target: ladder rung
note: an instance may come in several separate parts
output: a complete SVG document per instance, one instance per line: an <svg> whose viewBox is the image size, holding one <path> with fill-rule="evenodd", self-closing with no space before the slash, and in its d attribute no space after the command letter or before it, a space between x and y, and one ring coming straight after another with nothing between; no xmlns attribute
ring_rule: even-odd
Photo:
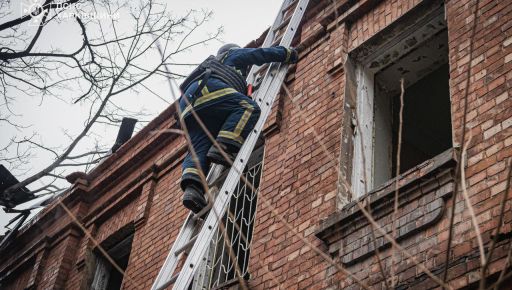
<svg viewBox="0 0 512 290"><path fill-rule="evenodd" d="M273 47L279 45L282 39L282 35L280 36L273 42L271 46Z"/></svg>
<svg viewBox="0 0 512 290"><path fill-rule="evenodd" d="M194 214L193 219L196 220L202 220L205 215L210 211L213 206L213 201L209 201L208 205L205 207L200 211L196 214Z"/></svg>
<svg viewBox="0 0 512 290"><path fill-rule="evenodd" d="M295 1L291 1L289 5L288 5L282 9L282 13L285 13L286 12L291 8L298 3L298 0L293 0Z"/></svg>
<svg viewBox="0 0 512 290"><path fill-rule="evenodd" d="M290 21L293 15L291 15L285 19L281 24L274 29L273 28L274 33L280 30L286 26Z"/></svg>
<svg viewBox="0 0 512 290"><path fill-rule="evenodd" d="M260 79L255 79L254 83L253 84L253 93L252 98L255 100L257 99L254 99L256 97L262 82L262 78ZM262 102L261 101L261 97L258 97L259 102L258 103Z"/></svg>
<svg viewBox="0 0 512 290"><path fill-rule="evenodd" d="M155 289L158 290L162 290L166 288L170 285L174 283L177 279L179 276L181 272L176 273L174 276L173 276L165 283L161 286Z"/></svg>
<svg viewBox="0 0 512 290"><path fill-rule="evenodd" d="M197 235L196 235L188 242L180 248L176 250L175 255L176 256L177 256L184 252L192 247L197 239Z"/></svg>
<svg viewBox="0 0 512 290"><path fill-rule="evenodd" d="M255 77L259 75L261 73L268 69L268 68L270 64L268 63L267 63L263 65L256 70L254 74L255 76Z"/></svg>
<svg viewBox="0 0 512 290"><path fill-rule="evenodd" d="M221 181L227 176L229 172L229 168L225 168L222 172L216 179L209 183L209 187L212 188L217 186L220 182Z"/></svg>

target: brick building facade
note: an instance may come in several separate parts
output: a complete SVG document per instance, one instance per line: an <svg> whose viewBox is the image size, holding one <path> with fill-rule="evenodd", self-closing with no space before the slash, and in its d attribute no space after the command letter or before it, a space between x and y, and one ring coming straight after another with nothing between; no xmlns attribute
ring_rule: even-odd
<svg viewBox="0 0 512 290"><path fill-rule="evenodd" d="M468 209L460 191L453 202L465 107L468 147L464 155L467 190L481 232L484 246L488 249L498 224L501 200L507 187L507 158L512 157L512 6L510 1L480 0L386 0L334 1L310 1L297 41L304 47L299 63L291 69L286 80L291 95L284 91L278 96L264 132L264 143L251 166L259 171L252 176L259 190L249 198L252 209L244 220L250 249L238 250L238 255L244 254L242 269L250 289L360 289L360 285L349 279L341 268L345 269L372 289L384 289L386 284L379 267L379 259L388 279L399 289L427 289L439 287L438 283L401 251L397 251L393 268L391 243L369 223L359 205L369 207L377 223L430 272L441 278L448 262L448 283L454 288L477 289L480 278L480 258L477 240ZM184 137L164 130L174 126L172 105L83 179L78 179L64 196L47 207L23 228L15 240L0 255L0 284L2 289L149 289L188 212L181 207L180 166L186 150ZM489 267L488 283L496 281L500 271L507 268L506 261L510 240L512 214L507 203L499 237ZM395 159L398 140L401 77L405 86L400 164ZM237 282L230 283L230 270L214 265L202 269L225 279L221 284L236 288ZM125 272L124 280L111 266L97 246L97 242ZM451 215L455 210L452 250L448 261L446 257ZM399 187L398 211L393 224L394 196ZM319 249L335 262L329 262L312 248ZM392 270L396 273L394 281L389 278ZM474 39L470 40L475 20ZM478 2L476 20L473 13Z"/></svg>

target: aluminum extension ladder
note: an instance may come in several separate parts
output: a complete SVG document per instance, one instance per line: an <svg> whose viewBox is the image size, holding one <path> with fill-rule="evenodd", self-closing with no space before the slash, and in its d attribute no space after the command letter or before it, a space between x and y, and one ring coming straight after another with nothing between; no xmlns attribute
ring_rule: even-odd
<svg viewBox="0 0 512 290"><path fill-rule="evenodd" d="M197 269L207 250L210 241L219 226L219 220L225 212L230 199L239 181L244 168L252 152L267 119L271 111L272 105L280 89L288 70L288 65L277 63L273 63L259 67L253 66L248 74L247 83L255 85L254 99L259 105L261 109L261 115L254 129L247 138L227 175L222 165L213 165L206 179L211 193L216 195L215 201L210 203L206 209L196 215L191 212L186 219L151 289L156 290L162 290L174 283L173 289L185 290L189 286ZM279 12L263 43L262 47L268 47L277 45L290 46L308 4L309 0L284 0ZM189 252L180 272L174 273L182 255L188 251ZM200 218L207 210L211 210L205 221ZM227 177L219 190L219 182L223 177Z"/></svg>

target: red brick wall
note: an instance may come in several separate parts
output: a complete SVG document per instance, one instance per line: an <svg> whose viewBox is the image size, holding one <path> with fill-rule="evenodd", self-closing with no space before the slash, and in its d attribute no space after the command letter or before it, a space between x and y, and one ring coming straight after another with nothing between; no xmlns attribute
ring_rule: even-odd
<svg viewBox="0 0 512 290"><path fill-rule="evenodd" d="M349 25L348 40L332 32L328 40L322 39L321 43L298 64L292 88L292 96L306 117L301 121L299 111L286 99L280 133L267 139L265 168L260 195L269 197L279 213L297 230L318 246L311 234L321 219L331 214L334 208L334 199L330 199L335 171L333 165L323 160L323 152L318 157L311 153L319 148L312 135L313 128L320 132L324 142L331 142L334 155L339 147L339 132L325 130L317 117L333 118L332 127L342 123L342 96L344 80L343 72L336 76L329 75L329 63L320 64L319 59L329 59L331 53L346 46L353 50L422 1L382 1ZM505 159L512 155L511 127L512 109L509 93L512 74L511 8L502 1L481 1L470 81L468 127L472 128L473 136L468 152L468 167L466 171L472 203L475 207L485 243L489 243L490 231L496 228L498 205L505 187ZM283 287L301 289L312 287L321 288L352 285L356 288L352 282L337 283L345 277L314 253L283 226L264 204L260 202L251 269L256 277L251 284L260 290L274 287L281 283ZM461 117L465 75L469 59L468 54L469 32L475 1L449 1L446 5L449 32L451 93L455 144L460 143ZM459 287L475 281L478 258L473 257L476 250L475 235L470 223L468 212L459 193L457 200L453 260L448 276L454 286ZM451 200L448 198L442 220L433 227L403 242L417 258L433 271L442 269L447 241ZM347 268L373 287L383 287L375 256ZM421 275L421 271L402 255L398 275L399 282L424 279L414 287L420 290L436 284ZM318 26L320 17L329 14L327 7L303 28L303 38L307 38ZM499 261L490 265L490 272L494 273L503 266L505 246L500 245L494 255ZM390 250L382 253L384 265L389 272ZM473 255L467 263L457 262L457 256ZM331 83L338 98L329 99L331 91L325 87ZM316 165L326 165L324 174L314 170ZM512 218L507 204L506 224ZM330 181L325 184L318 183L324 178ZM504 227L502 231L510 231L509 227ZM341 23L339 29L345 29Z"/></svg>
<svg viewBox="0 0 512 290"><path fill-rule="evenodd" d="M325 73L327 62L325 54L335 49L335 42L342 39L331 39L323 43L301 60L297 66L294 80L290 87L294 104L290 98L281 95L284 101L282 126L279 133L268 137L265 144L265 157L253 243L250 271L255 278L249 284L257 289L269 289L277 286L276 279L286 288L292 287L307 288L320 285L326 285L325 272L327 266L320 257L312 252L275 217L276 213L284 217L291 226L317 246L321 246L318 240L312 239L312 234L320 219L333 211L335 207L337 173L331 158L336 158L340 149L340 142L342 103L343 80L342 75L330 75ZM333 156L325 156L320 145L315 138L314 129L326 144L326 148ZM274 213L268 206L265 199L276 208Z"/></svg>
<svg viewBox="0 0 512 290"><path fill-rule="evenodd" d="M350 29L349 46L349 51L360 45L379 32L417 5L422 0L392 0L390 1L384 1L379 5L375 6L371 11L365 14L354 22Z"/></svg>
<svg viewBox="0 0 512 290"><path fill-rule="evenodd" d="M476 31L474 41L474 50L471 62L469 58L469 46L470 28L474 18L471 13L474 9L475 1L450 1L447 5L451 67L450 80L455 143L460 143L460 136L464 104L466 73L471 63L469 83L467 126L471 131L472 139L468 149L468 166L466 170L468 189L485 242L489 240L491 230L496 228L499 209L499 202L504 194L506 174L505 166L506 158L512 157L512 101L510 97L510 89L512 82L512 64L510 57L512 50L511 42L512 32L512 7L503 1L480 1ZM457 224L455 230L458 234L455 240L456 250L462 252L475 248L475 234L469 223L467 211L461 199L456 206L465 209L456 215ZM461 274L454 283L460 285L471 281L471 276ZM504 260L503 258L491 266L491 272L502 269ZM505 225L509 225L512 217L510 213L510 204L506 206ZM474 271L474 265L467 265L466 272ZM506 226L501 232L510 232L510 227Z"/></svg>
<svg viewBox="0 0 512 290"><path fill-rule="evenodd" d="M181 204L181 191L178 182L181 172L180 167L177 167L157 182L154 193L151 209L147 220L144 226L136 230L129 266L126 273L135 281L137 285L124 282L125 289L149 289L162 265L173 242L177 235L188 212L184 210Z"/></svg>
<svg viewBox="0 0 512 290"><path fill-rule="evenodd" d="M40 282L36 286L37 289L63 289L70 270L74 265L74 259L78 242L78 240L72 235L70 235L63 239L50 250L46 258L46 263L44 264Z"/></svg>
<svg viewBox="0 0 512 290"><path fill-rule="evenodd" d="M155 277L172 242L180 228L186 212L181 206L181 191L178 186L179 177L181 173L180 163L183 157L184 142L173 134L148 132L168 128L172 125L172 109L163 112L164 118L160 117L139 134L147 135L146 139L134 136L130 142L137 142L123 146L116 154L98 168L102 171L90 174L89 186L76 186L61 200L87 230L91 238L76 227L68 228L73 224L73 219L64 212L58 203L51 205L40 214L34 224L21 231L18 241L11 246L19 254L9 255L10 259L0 261L0 267L2 274L8 273L14 267L28 267L28 270L19 271L9 276L7 289L25 288L29 283L26 276L35 276L37 289L89 289L94 269L93 249L128 224L134 224L136 228L127 274L130 278L124 280L124 289L147 289ZM34 261L39 255L43 258L40 267L34 268Z"/></svg>
<svg viewBox="0 0 512 290"><path fill-rule="evenodd" d="M15 279L9 280L4 284L1 286L6 288L4 289L20 290L24 290L26 286L28 283L32 270L29 266L25 266L25 269L24 269L17 273Z"/></svg>

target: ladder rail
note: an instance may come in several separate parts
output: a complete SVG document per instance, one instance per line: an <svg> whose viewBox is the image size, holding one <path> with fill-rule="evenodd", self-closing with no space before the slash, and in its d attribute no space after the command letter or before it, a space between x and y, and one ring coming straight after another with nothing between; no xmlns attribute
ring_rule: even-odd
<svg viewBox="0 0 512 290"><path fill-rule="evenodd" d="M250 155L256 143L263 126L271 112L272 105L279 91L288 70L288 65L276 64L270 66L265 76L263 83L264 90L258 90L256 98L263 93L261 114L253 131L249 134L233 164L213 206L211 215L209 214L197 239L184 264L179 276L174 285L173 289L185 289L190 283L207 249L207 242L211 240L219 224L219 220L223 215L229 200L240 179L240 175L247 162ZM308 0L299 0L292 17L281 40L281 45L290 45L308 3Z"/></svg>
<svg viewBox="0 0 512 290"><path fill-rule="evenodd" d="M279 26L282 22L284 19L283 10L289 5L293 2L298 1L296 0L287 0L282 2L282 4L275 19L273 24L270 28L261 47L269 47L273 41L275 36L275 31L273 31L274 28ZM253 65L248 75L247 82L248 83L254 83L255 77L255 73L259 68L261 66Z"/></svg>
<svg viewBox="0 0 512 290"><path fill-rule="evenodd" d="M155 280L151 289L160 289L165 288L169 281L166 281L166 279L170 278L176 269L177 263L179 257L175 253L177 250L185 246L192 237L195 227L190 227L191 224L196 222L193 218L193 214L189 213L184 224L181 229L178 236L174 242L172 247L166 259Z"/></svg>
<svg viewBox="0 0 512 290"><path fill-rule="evenodd" d="M166 279L170 278L176 269L181 252L178 251L186 246L192 238L196 229L197 223L199 222L195 217L194 213L190 212L187 217L172 247L152 286L152 290L164 289L169 283ZM209 173L207 179L208 183L214 183L217 177L221 175L222 173L223 166L219 165L215 165Z"/></svg>
<svg viewBox="0 0 512 290"><path fill-rule="evenodd" d="M203 257L206 250L205 243L212 239L220 219L231 196L232 188L234 189L233 183L237 184L239 180L240 176L237 171L242 171L248 159L243 157L249 154L256 143L257 139L257 134L251 134L242 147L225 181L213 206L212 211L208 216L203 226L203 230L198 234L197 243L193 247L189 254L181 272L172 289L185 289L191 281L194 273ZM256 126L257 128L261 127L264 120L261 116ZM270 110L262 110L262 114L265 118L268 117Z"/></svg>
<svg viewBox="0 0 512 290"><path fill-rule="evenodd" d="M290 2L298 1L297 5L293 14L287 26L286 31L282 36L280 43L280 45L284 46L288 46L290 45L297 30L301 20L309 2L308 0L295 0ZM267 77L269 73L271 73L273 65L281 65L277 63L272 63L268 68L265 74L262 82L259 89L256 93L255 101L261 106L263 103L263 99L259 98L258 92L260 89L268 90L268 87L272 81L271 79ZM257 76L253 74L258 70L253 65L253 69L251 69L252 74L249 74L249 78L254 80ZM282 82L280 82L279 85L280 87Z"/></svg>
<svg viewBox="0 0 512 290"><path fill-rule="evenodd" d="M271 112L272 105L279 91L288 70L288 65L277 63L271 63L266 70L259 88L255 93L255 101L260 105L261 114L254 128L243 145L216 197L210 213L202 225L200 223L193 213L189 213L151 289L160 290L165 288L174 282L173 289L186 289L190 283L205 254L211 240L217 229L231 197L239 182L240 177L257 142L260 132L264 129L264 124ZM275 40L276 33L275 28L283 26L284 16L290 7L295 6L291 19L288 15L286 19L287 23L285 32L280 37L280 45L289 46L293 39L308 4L310 0L284 0L277 16L264 41L262 47L269 47ZM182 268L180 273L174 274L179 260L183 253L180 249L188 248L187 244L191 243L192 237L200 228L200 232L194 237L195 241ZM224 166L214 164L208 174L207 181L209 185L221 176ZM251 84L256 78L259 66L253 65L247 79Z"/></svg>

